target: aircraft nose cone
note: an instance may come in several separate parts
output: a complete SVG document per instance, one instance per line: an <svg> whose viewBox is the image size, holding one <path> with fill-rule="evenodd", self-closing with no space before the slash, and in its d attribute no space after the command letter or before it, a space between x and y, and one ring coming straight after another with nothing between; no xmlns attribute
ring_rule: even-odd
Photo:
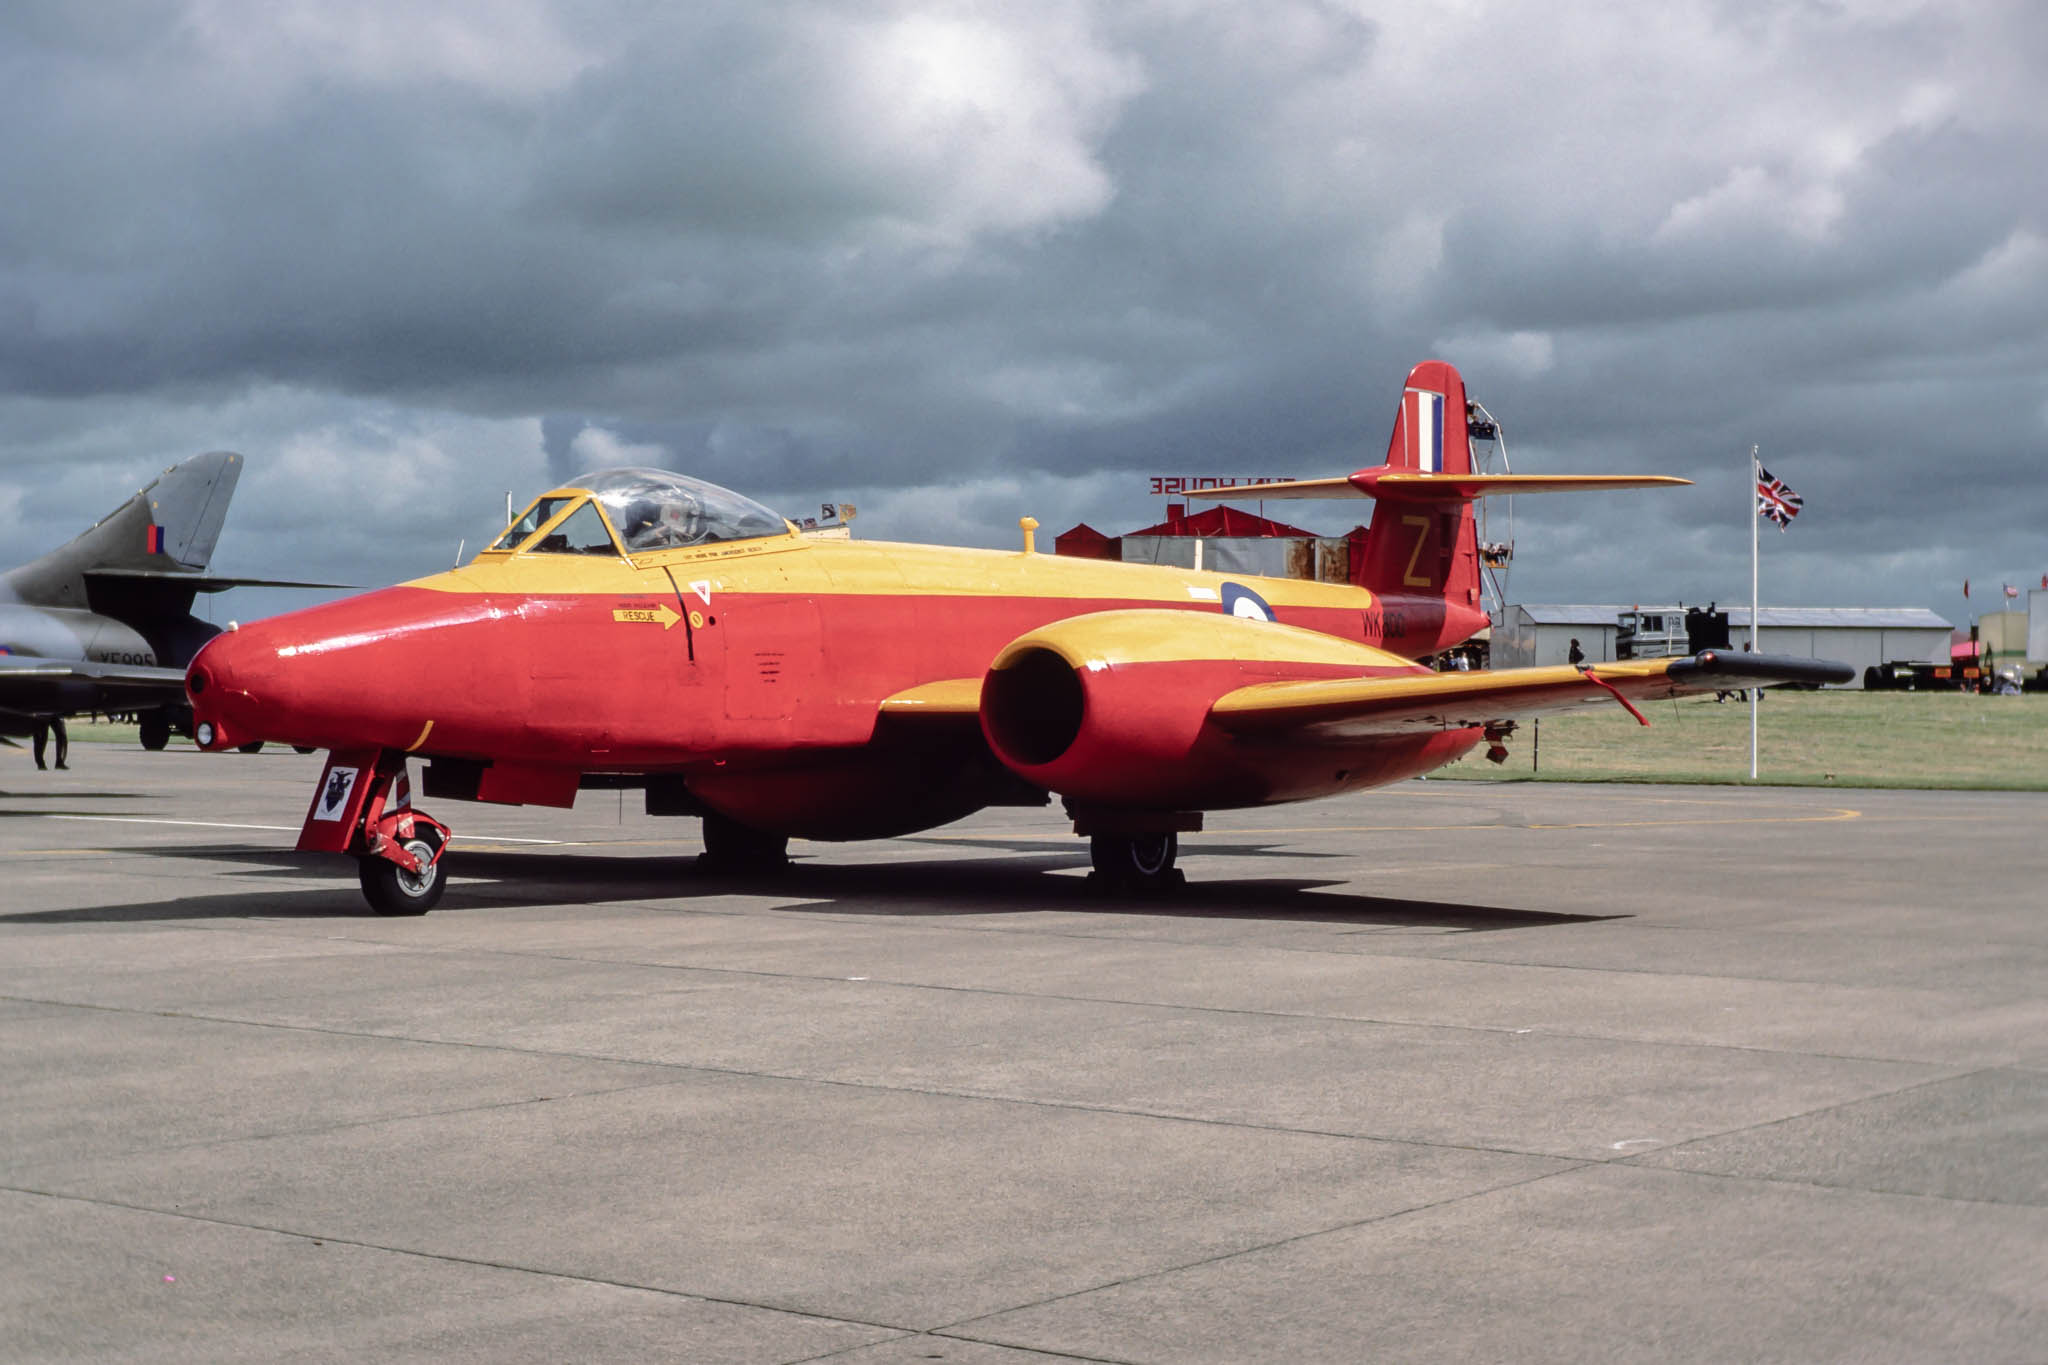
<svg viewBox="0 0 2048 1365"><path fill-rule="evenodd" d="M195 741L203 749L215 750L231 748L254 739L271 738L258 733L253 714L258 700L251 687L252 676L261 670L251 666L262 647L260 641L243 638L247 633L238 628L223 632L201 648L186 672L186 692L193 712Z"/></svg>

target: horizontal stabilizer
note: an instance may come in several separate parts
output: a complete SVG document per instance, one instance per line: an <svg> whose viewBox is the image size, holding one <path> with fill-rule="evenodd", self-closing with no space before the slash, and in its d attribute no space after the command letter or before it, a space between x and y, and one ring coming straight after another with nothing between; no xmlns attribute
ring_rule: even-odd
<svg viewBox="0 0 2048 1365"><path fill-rule="evenodd" d="M168 570L121 568L97 568L84 571L87 580L153 580L168 583L200 593L218 593L237 587L261 587L315 589L356 589L359 585L322 582L217 576Z"/></svg>
<svg viewBox="0 0 2048 1365"><path fill-rule="evenodd" d="M1486 496L1623 489L1689 485L1691 480L1670 476L1638 475L1533 475L1412 472L1379 466L1344 477L1288 481L1192 491L1187 496L1205 499L1298 500L1375 498L1420 502L1463 502Z"/></svg>

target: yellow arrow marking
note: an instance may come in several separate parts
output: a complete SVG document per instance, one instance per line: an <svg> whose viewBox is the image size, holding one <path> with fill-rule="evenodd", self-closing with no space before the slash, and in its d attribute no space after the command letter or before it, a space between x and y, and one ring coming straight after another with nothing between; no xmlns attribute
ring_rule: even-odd
<svg viewBox="0 0 2048 1365"><path fill-rule="evenodd" d="M658 623L667 631L682 618L664 603L651 608L615 608L612 614L615 622L631 622Z"/></svg>

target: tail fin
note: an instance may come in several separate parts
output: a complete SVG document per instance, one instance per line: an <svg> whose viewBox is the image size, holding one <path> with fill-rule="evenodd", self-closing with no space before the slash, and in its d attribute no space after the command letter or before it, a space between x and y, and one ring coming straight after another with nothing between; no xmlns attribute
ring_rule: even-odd
<svg viewBox="0 0 2048 1365"><path fill-rule="evenodd" d="M1387 498L1376 505L1358 561L1353 567L1353 582L1380 595L1439 596L1451 603L1476 608L1480 598L1480 573L1472 494L1449 484L1426 488L1428 496ZM1442 361L1426 361L1412 368L1405 383L1385 460L1379 471L1360 471L1384 475L1467 476L1473 474L1464 382L1454 366Z"/></svg>
<svg viewBox="0 0 2048 1365"><path fill-rule="evenodd" d="M1353 582L1384 596L1441 598L1452 617L1467 609L1478 615L1480 573L1473 501L1488 495L1600 490L1689 484L1689 480L1668 476L1483 474L1473 469L1466 389L1458 370L1447 362L1430 360L1409 371L1384 463L1340 477L1206 489L1188 496L1206 499L1255 498L1260 500L1362 498L1379 500L1353 571Z"/></svg>
<svg viewBox="0 0 2048 1365"><path fill-rule="evenodd" d="M93 526L63 546L6 574L5 581L23 601L56 606L86 606L86 574L103 570L155 576L202 575L216 546L244 459L232 452L212 452L176 464Z"/></svg>

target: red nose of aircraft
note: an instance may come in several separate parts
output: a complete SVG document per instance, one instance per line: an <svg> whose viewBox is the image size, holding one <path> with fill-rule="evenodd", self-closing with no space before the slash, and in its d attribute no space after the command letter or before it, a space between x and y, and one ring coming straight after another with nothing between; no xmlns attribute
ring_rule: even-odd
<svg viewBox="0 0 2048 1365"><path fill-rule="evenodd" d="M199 652L188 670L186 688L193 710L196 740L203 749L220 750L262 740L322 748L374 746L402 749L417 748L435 702L462 698L466 690L460 642L461 601L447 594L395 587L287 614L222 632Z"/></svg>

